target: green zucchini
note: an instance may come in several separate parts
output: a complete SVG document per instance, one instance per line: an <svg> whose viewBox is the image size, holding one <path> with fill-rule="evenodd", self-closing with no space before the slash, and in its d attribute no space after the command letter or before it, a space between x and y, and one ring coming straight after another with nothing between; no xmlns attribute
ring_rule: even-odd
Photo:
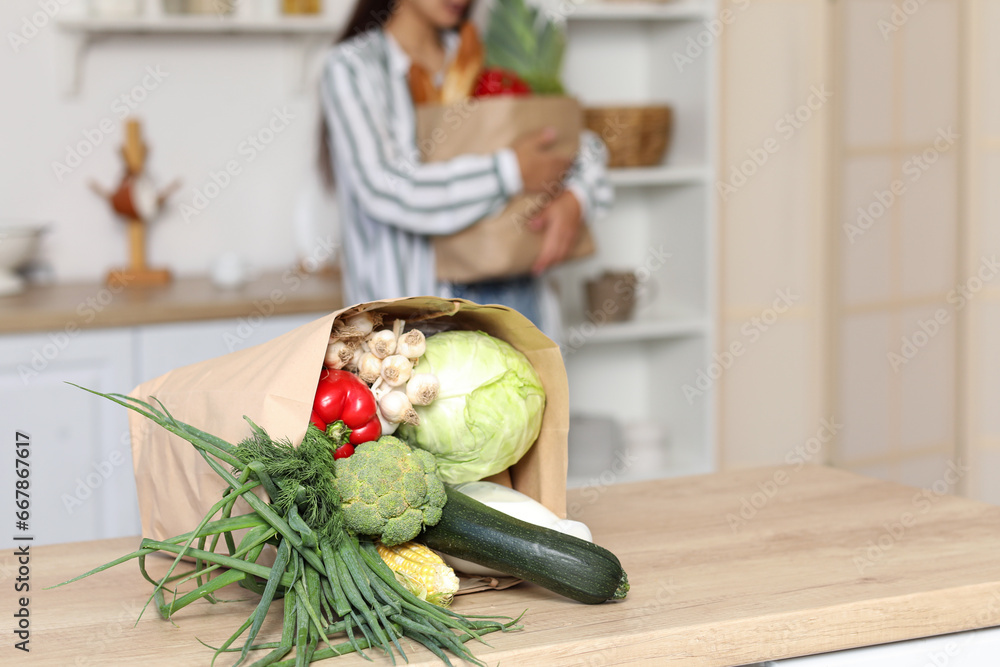
<svg viewBox="0 0 1000 667"><path fill-rule="evenodd" d="M610 551L587 541L511 517L447 486L447 501L437 525L427 527L418 539L432 549L488 567L531 582L564 596L583 603L594 604L625 598L629 588L627 576L618 559Z"/></svg>

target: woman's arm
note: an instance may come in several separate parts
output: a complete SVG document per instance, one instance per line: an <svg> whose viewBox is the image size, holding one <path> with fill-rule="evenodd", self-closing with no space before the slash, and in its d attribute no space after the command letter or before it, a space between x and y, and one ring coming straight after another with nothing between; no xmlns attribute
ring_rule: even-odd
<svg viewBox="0 0 1000 667"><path fill-rule="evenodd" d="M386 113L376 104L371 83L365 80L362 63L349 57L335 57L328 61L323 74L321 89L324 112L331 127L335 154L340 157L339 165L350 165L360 204L374 219L417 233L428 234L448 234L456 232L489 214L522 189L520 170L514 150L505 149L490 155L468 155L441 162L423 163L394 139Z"/></svg>
<svg viewBox="0 0 1000 667"><path fill-rule="evenodd" d="M609 180L607 169L608 154L605 145L597 135L589 130L584 130L581 134L579 151L565 182L566 189L575 195L580 205L583 219L590 221L605 214L614 203L614 192Z"/></svg>

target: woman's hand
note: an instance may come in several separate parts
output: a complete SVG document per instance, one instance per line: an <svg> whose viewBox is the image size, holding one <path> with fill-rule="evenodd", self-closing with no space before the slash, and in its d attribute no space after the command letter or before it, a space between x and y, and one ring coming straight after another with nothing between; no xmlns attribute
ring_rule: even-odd
<svg viewBox="0 0 1000 667"><path fill-rule="evenodd" d="M562 192L539 213L529 224L530 228L535 231L543 231L542 249L532 268L533 273L537 275L568 258L575 246L583 225L581 204L573 193L567 190Z"/></svg>
<svg viewBox="0 0 1000 667"><path fill-rule="evenodd" d="M572 158L555 152L556 132L552 127L522 135L512 145L519 164L524 191L529 192L556 191L560 188L564 176L572 163Z"/></svg>

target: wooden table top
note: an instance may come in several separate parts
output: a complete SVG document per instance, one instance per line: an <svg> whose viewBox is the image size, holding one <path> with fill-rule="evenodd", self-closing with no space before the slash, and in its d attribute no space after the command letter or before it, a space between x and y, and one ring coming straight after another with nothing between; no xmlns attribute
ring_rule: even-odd
<svg viewBox="0 0 1000 667"><path fill-rule="evenodd" d="M56 331L100 328L130 326L199 320L247 317L263 308L268 314L281 315L333 311L343 307L340 275L307 274L289 271L263 274L238 289L223 289L215 286L208 277L180 277L163 286L128 286L93 283L68 283L31 287L21 294L0 296L0 334Z"/></svg>
<svg viewBox="0 0 1000 667"><path fill-rule="evenodd" d="M454 609L465 613L517 615L526 609L523 631L488 635L492 647L471 645L476 656L492 665L565 665L672 664L696 666L738 665L1000 625L1000 507L875 480L830 468L808 466L752 469L679 479L580 489L569 492L570 515L590 525L596 542L618 554L633 586L626 601L595 606L574 603L529 584L457 598ZM179 612L171 626L151 609L132 627L150 590L133 561L60 589L41 590L132 550L139 538L120 539L30 548L30 665L208 665L212 655L195 638L217 646L250 612L253 600L212 605L201 601ZM0 560L5 618L9 627L13 605L10 587L18 567L9 551ZM418 646L408 650L412 665L438 665L435 658ZM262 637L279 635L280 606L263 629ZM17 654L8 631L0 663ZM372 665L351 654L328 664ZM236 588L229 597L248 598L252 595ZM390 661L372 652L376 666Z"/></svg>

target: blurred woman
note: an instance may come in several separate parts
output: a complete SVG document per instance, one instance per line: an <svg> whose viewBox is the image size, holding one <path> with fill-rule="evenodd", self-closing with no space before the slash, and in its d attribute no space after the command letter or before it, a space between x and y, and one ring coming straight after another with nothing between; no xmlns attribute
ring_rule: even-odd
<svg viewBox="0 0 1000 667"><path fill-rule="evenodd" d="M412 62L420 65L439 82L458 45L458 29L468 16L471 0L359 0L346 29L325 62L321 84L324 126L323 163L336 183L342 223L346 299L351 303L403 296L429 295L466 298L481 303L500 303L517 309L552 336L558 328L558 305L538 278L549 268L567 258L585 221L609 208L613 194L606 178L606 150L594 133L584 132L578 157L573 162L554 152L555 132L549 128L520 138L511 147L486 155L469 154L441 162L421 163L415 139L415 113L407 78ZM564 187L530 224L543 234L542 250L529 276L471 284L444 283L436 279L431 236L452 234L501 209L510 197L522 192L542 191L552 182L562 182Z"/></svg>

